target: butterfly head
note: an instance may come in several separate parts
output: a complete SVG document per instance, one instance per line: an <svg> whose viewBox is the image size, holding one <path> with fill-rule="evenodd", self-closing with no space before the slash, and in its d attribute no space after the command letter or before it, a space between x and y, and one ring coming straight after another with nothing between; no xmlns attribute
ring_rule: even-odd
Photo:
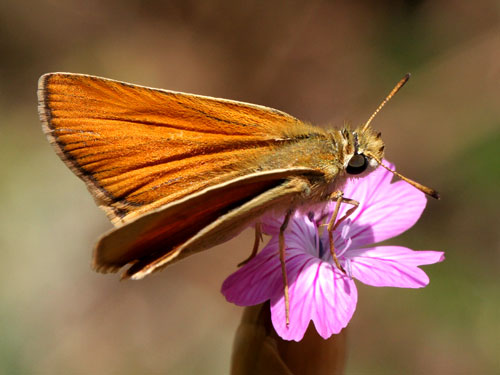
<svg viewBox="0 0 500 375"><path fill-rule="evenodd" d="M434 198L439 199L439 193L433 189L430 188L410 179L391 169L383 163L384 151L384 144L381 138L381 134L376 132L369 126L365 125L352 131L346 129L342 130L342 134L346 140L344 151L345 159L344 166L346 174L349 176L362 177L380 166L384 168L424 193Z"/></svg>
<svg viewBox="0 0 500 375"><path fill-rule="evenodd" d="M345 155L345 159L344 167L347 174L353 176L358 176L360 177L372 171L379 166L379 162L376 160L382 160L384 156L384 143L381 138L381 133L373 131L371 127L360 127L352 131L346 128L341 132L346 140Z"/></svg>

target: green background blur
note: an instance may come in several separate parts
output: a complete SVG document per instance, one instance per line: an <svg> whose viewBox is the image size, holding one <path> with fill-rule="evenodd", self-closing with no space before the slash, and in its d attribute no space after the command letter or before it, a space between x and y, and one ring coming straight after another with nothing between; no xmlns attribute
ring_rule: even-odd
<svg viewBox="0 0 500 375"><path fill-rule="evenodd" d="M405 174L442 192L442 201L429 201L427 210L414 228L389 243L445 251L446 262L424 268L431 278L429 287L417 291L360 286L359 306L350 324L347 373L500 373L499 231L500 133L500 3L496 0L468 1L244 1L137 1L32 1L1 0L0 11L0 373L90 373L97 374L120 373L227 374L232 342L242 309L225 302L219 291L222 282L250 252L253 237L251 230L212 250L186 260L141 282L119 282L116 275L100 275L90 270L91 249L97 237L111 227L104 214L95 206L83 183L59 160L42 133L37 114L36 88L38 76L52 70L85 73L156 87L246 101L277 108L319 125L358 124L365 121L394 84L408 71L413 78L374 121L373 126L384 134L387 156Z"/></svg>

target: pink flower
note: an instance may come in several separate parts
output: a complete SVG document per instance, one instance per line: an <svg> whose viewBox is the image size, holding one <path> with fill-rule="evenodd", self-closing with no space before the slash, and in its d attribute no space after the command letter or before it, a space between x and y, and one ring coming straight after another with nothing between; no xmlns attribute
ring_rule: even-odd
<svg viewBox="0 0 500 375"><path fill-rule="evenodd" d="M429 278L418 266L439 262L444 259L444 253L435 251L416 251L400 246L378 246L373 244L401 234L414 225L424 210L426 203L425 195L402 180L391 184L392 174L381 167L364 178L349 180L343 190L345 197L357 200L360 204L356 211L335 230L334 237L336 254L347 275L336 267L330 254L328 236L324 226L319 225L320 218L324 216L326 223L333 212L334 203L325 204L322 211L317 210L306 215L297 212L293 215L285 232L286 254L286 267L289 283L290 307L290 325L286 327L282 277L279 258L278 233L283 219L269 215L262 219L263 232L273 235L269 242L257 256L226 279L222 286L222 292L228 301L243 306L257 305L270 299L272 323L277 333L285 340L301 341L311 319L319 334L325 339L341 331L349 322L355 310L357 301L357 291L353 278L367 285L412 288L420 288L429 284ZM338 218L351 206L342 203Z"/></svg>

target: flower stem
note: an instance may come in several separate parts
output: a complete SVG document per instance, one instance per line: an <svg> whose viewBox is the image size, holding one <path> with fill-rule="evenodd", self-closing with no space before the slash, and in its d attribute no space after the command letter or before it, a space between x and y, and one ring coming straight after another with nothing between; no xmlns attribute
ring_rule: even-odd
<svg viewBox="0 0 500 375"><path fill-rule="evenodd" d="M284 375L299 374L342 374L345 366L346 351L346 330L326 340L320 337L312 325L308 328L303 339L299 342L282 340L276 333L272 325L269 302L262 304L245 308L240 325L237 330L234 341L231 365L231 375L270 374Z"/></svg>

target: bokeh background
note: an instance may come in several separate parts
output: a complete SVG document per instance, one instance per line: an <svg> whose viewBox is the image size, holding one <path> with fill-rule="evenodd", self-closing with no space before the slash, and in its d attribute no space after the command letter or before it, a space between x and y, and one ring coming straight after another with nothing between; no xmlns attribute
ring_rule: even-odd
<svg viewBox="0 0 500 375"><path fill-rule="evenodd" d="M37 114L36 89L38 76L51 70L87 73L145 85L246 101L277 108L319 125L359 124L364 121L403 74L411 71L412 79L375 120L374 127L383 133L388 158L405 174L442 192L442 201L430 201L422 219L413 229L391 242L417 249L446 250L446 262L424 268L431 278L430 286L419 291L360 286L359 305L349 328L349 354L346 373L500 373L499 231L500 135L500 4L497 0L361 1L142 1L136 0L0 1L0 373L101 374L118 373L221 374L228 373L232 339L243 309L226 303L219 291L222 282L249 253L253 236L250 230L221 246L177 264L141 282L119 282L117 276L93 273L89 266L94 239L111 227L82 184L57 157L42 133Z"/></svg>

